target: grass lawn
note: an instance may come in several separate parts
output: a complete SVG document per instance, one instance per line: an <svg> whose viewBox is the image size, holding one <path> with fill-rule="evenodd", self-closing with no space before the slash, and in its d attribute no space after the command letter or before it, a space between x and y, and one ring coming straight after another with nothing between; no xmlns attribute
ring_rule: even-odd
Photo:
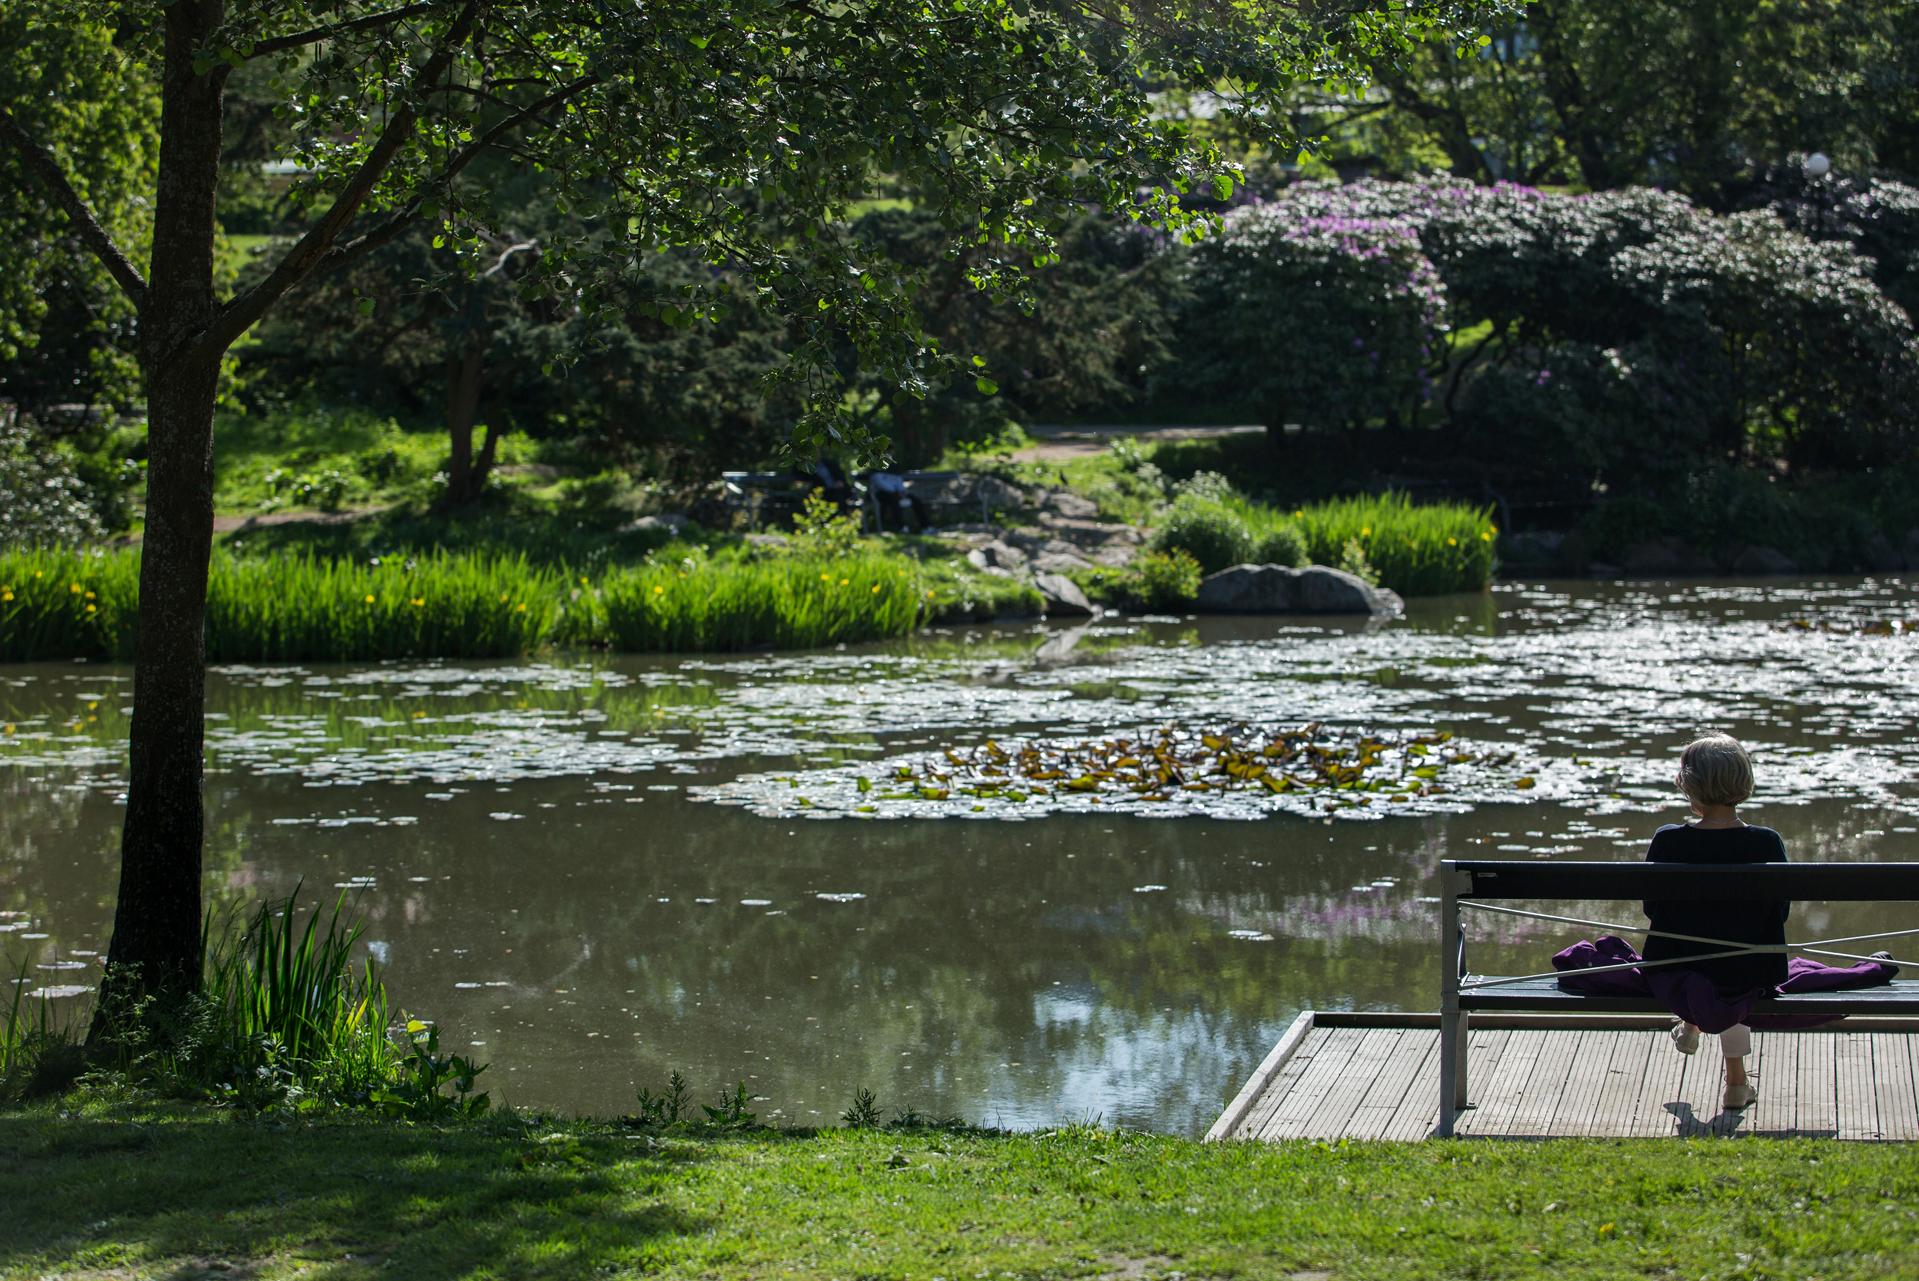
<svg viewBox="0 0 1919 1281"><path fill-rule="evenodd" d="M1883 1278L1919 1276L1919 1153L1907 1146L1800 1141L1575 1141L1496 1143L1221 1145L1087 1129L1015 1136L865 1131L655 1137L600 1125L510 1115L445 1130L371 1121L249 1120L195 1108L95 1102L0 1115L0 1277L577 1277L606 1274L674 1277L1019 1278L1061 1277L1458 1278Z"/></svg>

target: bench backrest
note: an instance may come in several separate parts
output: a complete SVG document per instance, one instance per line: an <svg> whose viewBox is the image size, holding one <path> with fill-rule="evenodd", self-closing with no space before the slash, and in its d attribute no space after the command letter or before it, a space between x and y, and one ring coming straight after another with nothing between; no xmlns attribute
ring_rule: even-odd
<svg viewBox="0 0 1919 1281"><path fill-rule="evenodd" d="M1778 863L1731 867L1715 864L1648 863L1641 861L1595 862L1558 862L1515 860L1444 860L1441 864L1443 890L1447 898L1592 900L1655 899L1674 901L1738 898L1839 901L1919 901L1919 862L1863 863Z"/></svg>

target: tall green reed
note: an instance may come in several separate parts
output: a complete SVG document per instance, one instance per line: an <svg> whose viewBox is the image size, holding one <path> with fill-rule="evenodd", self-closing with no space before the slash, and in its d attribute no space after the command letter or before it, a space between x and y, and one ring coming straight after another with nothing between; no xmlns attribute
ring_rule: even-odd
<svg viewBox="0 0 1919 1281"><path fill-rule="evenodd" d="M1498 532L1488 510L1458 503L1416 504L1402 492L1327 500L1285 512L1234 495L1227 500L1258 535L1276 522L1292 522L1304 539L1309 560L1317 564L1340 565L1349 543L1357 543L1385 586L1409 597L1480 590L1490 583L1496 565L1495 540Z"/></svg>
<svg viewBox="0 0 1919 1281"><path fill-rule="evenodd" d="M606 642L618 650L734 650L753 647L803 648L905 635L920 623L925 595L911 562L881 553L837 557L792 556L766 560L657 564L609 574L593 599L594 623Z"/></svg>

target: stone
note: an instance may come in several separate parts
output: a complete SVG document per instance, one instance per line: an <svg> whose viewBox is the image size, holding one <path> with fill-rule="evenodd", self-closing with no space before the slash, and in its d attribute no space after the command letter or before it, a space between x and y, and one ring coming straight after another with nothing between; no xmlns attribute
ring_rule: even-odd
<svg viewBox="0 0 1919 1281"><path fill-rule="evenodd" d="M1099 517L1098 505L1090 500L1066 490L1051 490L1044 493L1039 500L1039 506L1045 512L1070 520L1093 520Z"/></svg>
<svg viewBox="0 0 1919 1281"><path fill-rule="evenodd" d="M622 534L645 532L664 532L676 536L685 531L692 523L688 517L675 513L663 513L640 517L622 526L620 530Z"/></svg>
<svg viewBox="0 0 1919 1281"><path fill-rule="evenodd" d="M1696 547L1674 538L1659 538L1645 541L1630 548L1622 559L1621 568L1625 575L1633 576L1688 575L1707 575L1716 572L1717 567L1711 557Z"/></svg>
<svg viewBox="0 0 1919 1281"><path fill-rule="evenodd" d="M1799 573L1800 566L1775 548L1763 545L1749 545L1742 548L1732 560L1730 567L1734 573L1744 575L1786 575Z"/></svg>
<svg viewBox="0 0 1919 1281"><path fill-rule="evenodd" d="M1208 576L1201 584L1194 606L1199 612L1265 614L1294 613L1358 614L1391 617L1403 611L1403 604L1394 592L1374 587L1349 572L1318 565L1296 568L1286 566L1241 564Z"/></svg>
<svg viewBox="0 0 1919 1281"><path fill-rule="evenodd" d="M1024 552L1004 541L996 539L971 549L967 554L968 561L976 568L989 571L997 570L1009 572L1019 570L1026 566L1028 558Z"/></svg>
<svg viewBox="0 0 1919 1281"><path fill-rule="evenodd" d="M1912 528L1907 531L1903 540L1903 546L1904 560L1908 566L1919 568L1919 528Z"/></svg>
<svg viewBox="0 0 1919 1281"><path fill-rule="evenodd" d="M1500 560L1514 567L1553 567L1560 564L1565 550L1566 537L1563 533L1552 531L1527 531L1508 535L1501 539Z"/></svg>
<svg viewBox="0 0 1919 1281"><path fill-rule="evenodd" d="M1054 573L1039 573L1034 576L1033 584L1043 597L1045 614L1050 617L1091 617L1096 611L1077 584L1063 575Z"/></svg>
<svg viewBox="0 0 1919 1281"><path fill-rule="evenodd" d="M774 533L765 533L755 532L744 535L744 540L748 545L772 549L782 549L791 546L791 539L785 535Z"/></svg>
<svg viewBox="0 0 1919 1281"><path fill-rule="evenodd" d="M1042 551L1030 561L1030 566L1036 573L1059 574L1091 568L1094 562L1073 551L1064 552Z"/></svg>

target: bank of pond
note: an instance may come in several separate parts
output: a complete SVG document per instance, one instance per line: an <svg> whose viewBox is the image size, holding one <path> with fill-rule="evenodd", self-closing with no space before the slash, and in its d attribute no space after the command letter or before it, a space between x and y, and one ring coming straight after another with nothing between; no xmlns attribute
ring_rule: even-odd
<svg viewBox="0 0 1919 1281"><path fill-rule="evenodd" d="M1047 602L1027 578L980 571L959 544L938 538L860 538L856 530L800 530L791 538L752 540L721 536L666 544L636 561L580 567L489 549L359 556L290 551L258 555L221 544L211 558L205 637L209 662L346 661L405 657L498 658L555 648L672 652L805 648L899 637L930 623L1039 615ZM1265 551L1292 565L1310 560L1344 566L1393 589L1421 594L1482 589L1492 578L1494 528L1485 513L1461 505L1420 506L1388 496L1330 502L1288 513L1197 497L1133 565L1080 574L1082 588L1094 601L1120 607L1175 610L1192 604L1203 571ZM138 605L139 549L119 548L0 550L0 662L132 658ZM1257 547L1243 531L1250 525L1261 535Z"/></svg>

